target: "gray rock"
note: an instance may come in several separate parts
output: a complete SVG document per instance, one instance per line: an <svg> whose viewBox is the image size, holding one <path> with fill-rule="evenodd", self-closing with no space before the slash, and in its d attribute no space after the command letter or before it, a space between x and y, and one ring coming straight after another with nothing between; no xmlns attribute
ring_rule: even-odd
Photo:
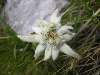
<svg viewBox="0 0 100 75"><path fill-rule="evenodd" d="M32 32L32 27L37 19L41 18L40 17L44 19L44 20L48 20L50 16L57 7L60 11L68 2L65 0L7 0L7 2L5 8L5 12L7 16L8 20L7 23L8 21L8 23L14 31L18 34L25 35L31 32Z"/></svg>

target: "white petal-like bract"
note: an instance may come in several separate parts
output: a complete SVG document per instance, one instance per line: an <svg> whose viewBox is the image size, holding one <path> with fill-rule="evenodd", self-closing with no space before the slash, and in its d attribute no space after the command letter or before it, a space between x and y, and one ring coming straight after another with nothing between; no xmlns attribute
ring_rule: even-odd
<svg viewBox="0 0 100 75"><path fill-rule="evenodd" d="M60 49L60 51L70 56L74 57L78 59L80 59L80 55L75 52L74 51L71 47L66 44L64 44Z"/></svg>
<svg viewBox="0 0 100 75"><path fill-rule="evenodd" d="M26 42L36 42L38 41L34 39L35 37L36 36L28 35L29 36L21 35L17 35L17 37Z"/></svg>
<svg viewBox="0 0 100 75"><path fill-rule="evenodd" d="M57 17L58 12L59 12L57 8L53 13L50 18L50 22L53 23L57 23L55 24L59 23L60 19L60 17Z"/></svg>
<svg viewBox="0 0 100 75"><path fill-rule="evenodd" d="M65 25L63 26L58 30L58 34L63 35L65 33L71 32L68 30L70 29L74 29L72 28L74 27Z"/></svg>
<svg viewBox="0 0 100 75"><path fill-rule="evenodd" d="M55 60L56 60L59 54L59 50L55 47L53 47L52 52L52 59Z"/></svg>
<svg viewBox="0 0 100 75"><path fill-rule="evenodd" d="M36 60L45 49L46 48L46 44L39 44L36 49L35 51L35 55L34 56Z"/></svg>
<svg viewBox="0 0 100 75"><path fill-rule="evenodd" d="M45 61L49 59L51 57L52 53L52 46L51 45L47 45L47 47L45 51L44 59L43 60Z"/></svg>
<svg viewBox="0 0 100 75"><path fill-rule="evenodd" d="M38 34L39 34L43 31L38 27L32 27L33 31Z"/></svg>
<svg viewBox="0 0 100 75"><path fill-rule="evenodd" d="M66 41L70 41L74 36L76 34L71 35L67 34L63 34L65 35L60 36L62 40Z"/></svg>
<svg viewBox="0 0 100 75"><path fill-rule="evenodd" d="M40 35L35 35L37 34L31 35L32 34L28 35L17 35L17 37L26 42L31 42L31 43L35 42L38 43L43 41Z"/></svg>

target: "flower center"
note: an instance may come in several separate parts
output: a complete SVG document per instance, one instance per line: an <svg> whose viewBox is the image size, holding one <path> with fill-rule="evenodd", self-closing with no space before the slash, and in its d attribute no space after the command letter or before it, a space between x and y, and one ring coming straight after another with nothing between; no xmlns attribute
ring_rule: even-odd
<svg viewBox="0 0 100 75"><path fill-rule="evenodd" d="M50 39L55 40L57 37L57 33L56 33L52 31L51 32L47 32L47 36L49 40Z"/></svg>
<svg viewBox="0 0 100 75"><path fill-rule="evenodd" d="M46 36L47 40L48 43L56 45L57 43L58 45L58 40L59 38L57 32L56 34L56 30L49 30L51 31L47 32Z"/></svg>

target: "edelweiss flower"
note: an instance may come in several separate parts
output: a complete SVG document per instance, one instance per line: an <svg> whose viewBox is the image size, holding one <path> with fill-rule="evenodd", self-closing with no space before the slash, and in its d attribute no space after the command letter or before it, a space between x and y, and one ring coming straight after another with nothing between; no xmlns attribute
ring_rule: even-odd
<svg viewBox="0 0 100 75"><path fill-rule="evenodd" d="M75 34L76 33L73 33L69 30L74 28L71 26L65 26L67 25L61 26L60 22L60 18L62 17L57 17L58 10L55 10L55 11L51 16L50 20L48 22L42 19L38 20L35 24L36 24L33 28L34 32L33 33L26 36L22 35L18 35L19 38L24 41L31 42L33 43L34 42L40 43L39 44L36 49L35 51L35 55L34 56L36 60L39 56L40 56L42 52L45 52L44 57L43 61L44 59L44 61L50 59L48 58L52 58L54 61L58 56L60 51L61 52L62 52L70 56L72 56L76 58L79 58L80 57L77 53L73 51L71 47L66 44L65 42L71 40L72 38Z"/></svg>

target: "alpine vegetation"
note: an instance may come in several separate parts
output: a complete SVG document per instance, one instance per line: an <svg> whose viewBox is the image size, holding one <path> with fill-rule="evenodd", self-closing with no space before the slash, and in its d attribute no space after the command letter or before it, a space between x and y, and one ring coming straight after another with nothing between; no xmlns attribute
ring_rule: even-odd
<svg viewBox="0 0 100 75"><path fill-rule="evenodd" d="M59 52L62 52L68 55L79 59L80 58L79 54L75 53L77 52L74 52L72 48L66 44L66 41L68 41L72 39L75 34L76 33L74 33L69 30L74 28L71 26L66 26L68 25L61 26L60 20L61 18L61 16L57 16L58 12L58 9L56 9L51 16L49 21L46 21L42 19L43 18L37 20L35 24L37 24L32 27L32 28L34 32L27 35L18 35L19 38L24 41L28 42L32 42L32 43L34 42L39 43L35 51L35 55L34 56L36 60L39 56L40 56L42 52L46 52L44 53L44 57L43 61L45 61L49 59L49 58L53 58L51 59L56 60L57 56L58 58Z"/></svg>

